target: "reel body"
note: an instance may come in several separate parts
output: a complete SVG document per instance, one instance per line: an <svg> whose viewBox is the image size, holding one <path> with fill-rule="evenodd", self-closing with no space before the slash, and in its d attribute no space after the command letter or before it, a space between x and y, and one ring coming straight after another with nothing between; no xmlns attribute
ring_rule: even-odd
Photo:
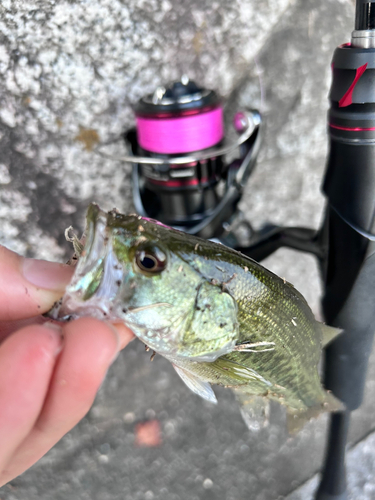
<svg viewBox="0 0 375 500"><path fill-rule="evenodd" d="M141 99L134 108L136 119L136 128L127 132L125 138L132 152L133 173L132 177L134 205L138 214L160 220L166 224L190 233L199 235L206 238L220 237L231 223L237 212L237 205L241 197L243 187L255 163L260 144L260 131L261 118L257 111L249 111L237 113L234 122L237 139L231 142L224 137L223 102L214 91L198 87L195 83L183 76L182 81L172 83L168 88L159 87L154 93ZM227 162L226 156L235 152L239 150L234 160Z"/></svg>

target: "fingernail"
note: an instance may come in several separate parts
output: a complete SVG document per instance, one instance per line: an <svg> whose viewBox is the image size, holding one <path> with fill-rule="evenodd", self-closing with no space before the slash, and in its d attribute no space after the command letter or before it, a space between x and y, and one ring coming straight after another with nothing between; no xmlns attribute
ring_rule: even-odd
<svg viewBox="0 0 375 500"><path fill-rule="evenodd" d="M41 260L26 258L23 262L23 275L28 282L37 287L57 291L64 291L67 285L70 281L73 273L73 269L67 265Z"/></svg>
<svg viewBox="0 0 375 500"><path fill-rule="evenodd" d="M63 347L63 339L62 328L58 324L50 322L47 322L42 325L44 329L48 329L49 333L54 344L55 344L54 349L54 355L57 356L61 351Z"/></svg>
<svg viewBox="0 0 375 500"><path fill-rule="evenodd" d="M117 330L114 326L114 325L110 323L106 323L112 332L115 338L116 342L116 349L110 363L111 364L116 360L120 351L120 349L121 343L119 334Z"/></svg>

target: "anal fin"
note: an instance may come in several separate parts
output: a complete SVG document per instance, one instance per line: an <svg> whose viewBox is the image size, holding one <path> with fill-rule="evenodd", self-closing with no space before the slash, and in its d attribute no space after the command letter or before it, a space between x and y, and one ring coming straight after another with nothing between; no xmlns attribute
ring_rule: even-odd
<svg viewBox="0 0 375 500"><path fill-rule="evenodd" d="M324 400L311 407L299 411L289 407L287 409L287 429L290 434L295 434L300 431L305 424L313 418L319 417L321 413L343 411L345 408L344 404L331 393L327 391Z"/></svg>
<svg viewBox="0 0 375 500"><path fill-rule="evenodd" d="M202 380L198 377L190 372L172 363L175 370L180 377L190 390L204 399L213 403L217 403L216 397L211 387L210 383L206 382Z"/></svg>
<svg viewBox="0 0 375 500"><path fill-rule="evenodd" d="M256 432L269 425L269 419L270 407L268 399L266 397L255 395L250 395L245 393L239 389L234 389L235 394L240 406L241 415L249 430Z"/></svg>

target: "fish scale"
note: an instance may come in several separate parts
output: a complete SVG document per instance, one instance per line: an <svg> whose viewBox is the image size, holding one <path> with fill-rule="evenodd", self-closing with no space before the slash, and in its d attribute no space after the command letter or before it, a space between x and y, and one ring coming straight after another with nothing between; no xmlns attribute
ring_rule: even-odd
<svg viewBox="0 0 375 500"><path fill-rule="evenodd" d="M305 300L293 287L268 271L263 270L256 262L229 249L225 259L228 266L224 280L236 272L237 276L226 285L230 294L238 301L239 311L240 334L239 343L251 341L274 340L276 345L274 352L254 353L232 353L220 358L231 360L258 371L269 381L274 381L272 391L274 395L268 397L279 400L283 398L299 410L325 400L326 393L321 386L317 370L321 349L321 330ZM216 266L197 266L208 280L219 279ZM199 367L201 376L207 375L212 383L215 376L215 363ZM199 252L204 256L206 252L206 244L199 246ZM234 385L230 377L226 377L225 385ZM289 390L281 390L274 385L285 386ZM246 389L250 393L254 388L248 385ZM249 296L248 289L251 287L252 292ZM194 265L194 259L190 259L190 263ZM259 308L262 313L259 319ZM242 269L248 267L247 272ZM293 318L297 326L292 323Z"/></svg>
<svg viewBox="0 0 375 500"><path fill-rule="evenodd" d="M226 286L229 293L234 297L238 304L238 317L240 325L240 334L239 343L250 341L254 342L266 339L272 339L285 344L294 352L298 352L298 356L292 356L291 358L295 364L305 363L308 356L307 375L311 376L309 369L315 374L320 355L322 334L320 324L316 322L311 311L303 297L292 286L263 268L259 264L244 256L227 248L226 262L227 266L221 281L225 281L236 272L237 276ZM215 279L220 281L220 273L215 265L197 265L196 257L187 261L194 266L209 280ZM282 376L282 372L274 359L277 354L269 355L271 365L270 374L276 369L278 377ZM206 244L201 244L198 250L202 256L206 255ZM262 359L261 363L264 373L266 360ZM251 363L258 363L254 358ZM244 267L248 267L248 271L244 271ZM220 253L217 257L222 260ZM251 288L252 294L247 291ZM286 355L280 356L286 359ZM293 319L297 326L292 323ZM288 369L292 369L289 364Z"/></svg>
<svg viewBox="0 0 375 500"><path fill-rule="evenodd" d="M209 384L217 384L234 389L237 393L245 394L247 398L240 398L243 404L248 405L249 396L262 396L265 400L274 399L284 405L292 418L294 428L300 427L306 420L323 412L341 410L342 404L321 386L317 368L324 341L323 334L333 338L337 333L317 322L303 296L290 284L251 259L225 246L189 235L138 216L126 216L114 211L107 214L94 205L88 208L86 243L69 286L53 317L60 319L89 315L113 321L124 321L145 344L171 361L177 372L190 389L210 401L217 401Z"/></svg>

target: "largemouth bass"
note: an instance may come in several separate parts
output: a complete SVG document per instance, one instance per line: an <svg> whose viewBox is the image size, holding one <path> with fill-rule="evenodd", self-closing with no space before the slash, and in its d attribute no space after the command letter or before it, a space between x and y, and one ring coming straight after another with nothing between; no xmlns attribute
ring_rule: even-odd
<svg viewBox="0 0 375 500"><path fill-rule="evenodd" d="M317 322L303 296L291 285L249 258L225 246L189 235L136 215L125 216L114 210L106 214L93 203L88 210L85 242L83 250L76 244L80 256L71 282L64 296L51 315L57 319L66 319L89 315L111 321L122 321L150 348L170 360L176 371L190 389L209 401L217 402L210 384L217 384L234 389L242 405L256 417L259 401L275 400L287 407L290 431L298 429L309 419L323 412L342 410L342 404L322 387L317 368L323 345L338 332Z"/></svg>

